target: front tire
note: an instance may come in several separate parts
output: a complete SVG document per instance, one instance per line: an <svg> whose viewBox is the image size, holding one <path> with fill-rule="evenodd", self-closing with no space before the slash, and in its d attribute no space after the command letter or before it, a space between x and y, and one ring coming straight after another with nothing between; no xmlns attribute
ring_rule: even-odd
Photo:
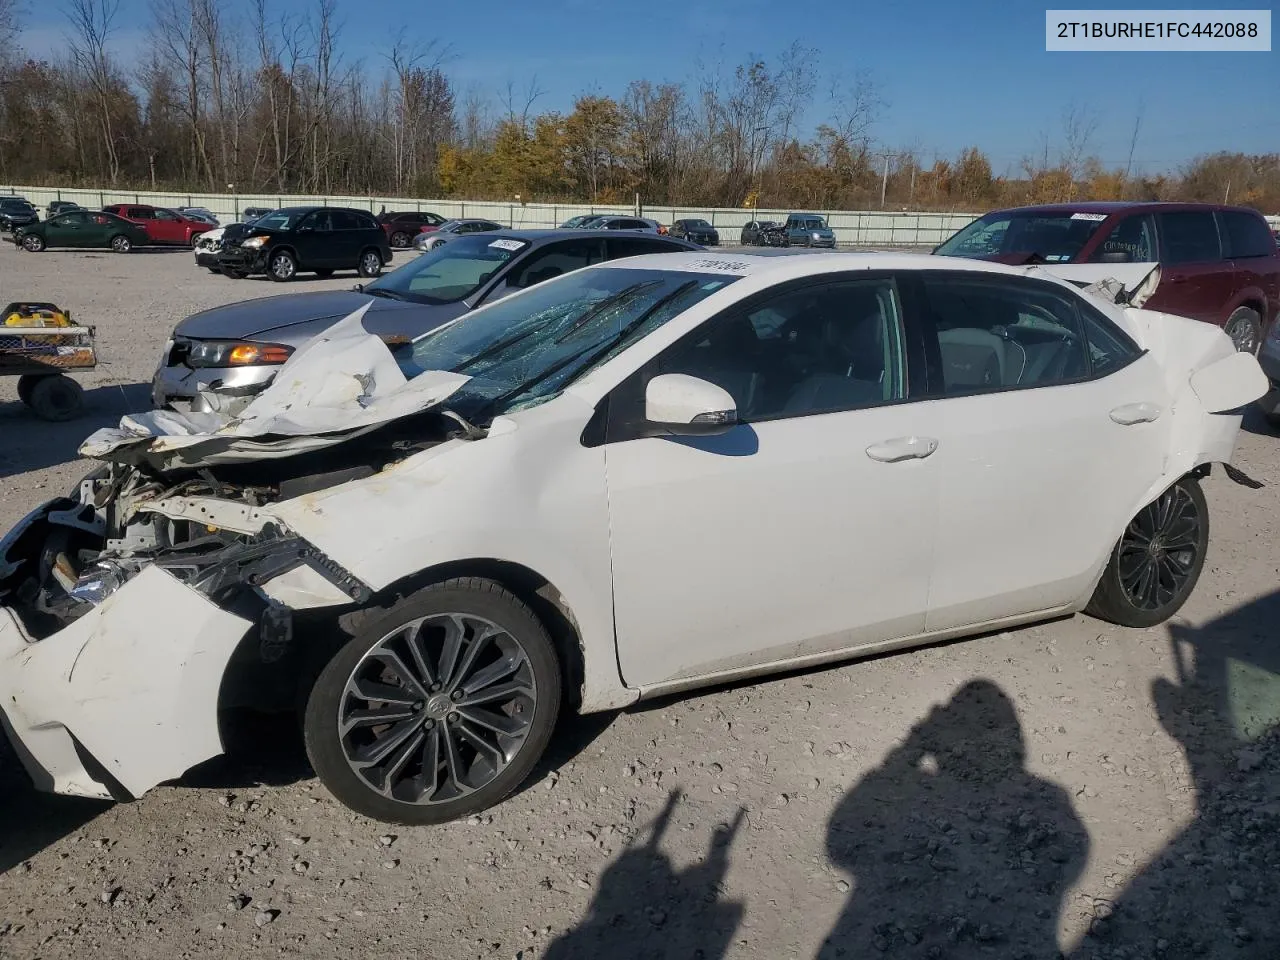
<svg viewBox="0 0 1280 960"><path fill-rule="evenodd" d="M1132 519L1114 548L1085 613L1125 627L1150 627L1166 621L1180 609L1193 591L1203 568L1209 539L1209 519L1206 501L1198 481L1190 476L1180 479Z"/></svg>
<svg viewBox="0 0 1280 960"><path fill-rule="evenodd" d="M307 701L304 720L305 750L319 778L340 802L362 815L386 822L413 825L439 824L483 810L503 800L528 776L548 745L561 705L561 672L554 646L544 626L526 605L497 583L479 578L461 578L429 586L395 602L384 614L357 627L354 636L322 669Z"/></svg>
<svg viewBox="0 0 1280 960"><path fill-rule="evenodd" d="M1223 328L1232 341L1238 351L1256 355L1262 340L1262 326L1261 319L1257 312L1247 307L1241 307L1232 313Z"/></svg>
<svg viewBox="0 0 1280 960"><path fill-rule="evenodd" d="M268 263L268 274L274 282L288 282L293 280L297 273L297 263L292 254L286 251L279 251L272 254Z"/></svg>
<svg viewBox="0 0 1280 960"><path fill-rule="evenodd" d="M23 249L29 252L41 252L45 250L46 246L44 239L36 235L27 234L22 237L21 241L21 245Z"/></svg>
<svg viewBox="0 0 1280 960"><path fill-rule="evenodd" d="M357 271L360 276L370 278L379 276L382 271L383 263L380 253L372 249L362 252L357 265Z"/></svg>

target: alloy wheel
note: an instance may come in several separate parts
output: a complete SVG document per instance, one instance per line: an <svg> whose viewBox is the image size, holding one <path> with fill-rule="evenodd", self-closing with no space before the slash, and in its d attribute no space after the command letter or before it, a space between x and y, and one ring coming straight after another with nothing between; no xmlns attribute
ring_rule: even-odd
<svg viewBox="0 0 1280 960"><path fill-rule="evenodd" d="M271 267L273 275L281 279L289 279L294 275L296 268L292 259L286 255L279 255L272 260Z"/></svg>
<svg viewBox="0 0 1280 960"><path fill-rule="evenodd" d="M1259 346L1257 332L1255 325L1249 316L1240 316L1231 321L1227 326L1225 331L1239 352L1256 354Z"/></svg>
<svg viewBox="0 0 1280 960"><path fill-rule="evenodd" d="M1121 586L1130 602L1139 609L1148 611L1160 609L1174 600L1193 576L1201 543L1202 516L1196 503L1181 484L1176 484L1140 512L1129 525L1120 541L1117 558L1117 570Z"/></svg>
<svg viewBox="0 0 1280 960"><path fill-rule="evenodd" d="M468 614L445 613L412 620L383 637L360 660L349 677L340 701L338 727L342 750L351 771L370 788L392 800L420 805L441 804L465 796L492 782L518 754L530 731L538 689L527 651L511 633L488 620Z"/></svg>
<svg viewBox="0 0 1280 960"><path fill-rule="evenodd" d="M364 276L375 276L382 271L382 263L381 259L377 253L370 251L363 256L361 267L361 271Z"/></svg>

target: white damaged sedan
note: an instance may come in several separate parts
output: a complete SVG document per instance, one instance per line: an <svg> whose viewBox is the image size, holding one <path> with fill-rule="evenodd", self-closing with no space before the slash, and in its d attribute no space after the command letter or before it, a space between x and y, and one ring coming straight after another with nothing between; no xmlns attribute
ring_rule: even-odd
<svg viewBox="0 0 1280 960"><path fill-rule="evenodd" d="M1256 362L1213 326L1139 308L1160 280L1156 265L1018 267L892 254L722 257L699 252L630 258L575 271L480 309L392 352L353 315L292 355L272 384L233 420L151 411L89 437L81 451L101 462L71 495L40 506L0 542L0 705L6 729L39 788L94 797L134 798L220 752L219 711L244 702L302 710L308 754L322 782L351 809L387 821L424 824L454 819L501 801L532 771L562 710L603 711L683 688L856 656L1083 611L1122 625L1149 626L1170 617L1188 598L1204 565L1210 519L1199 478L1231 458L1243 407L1268 389Z"/></svg>

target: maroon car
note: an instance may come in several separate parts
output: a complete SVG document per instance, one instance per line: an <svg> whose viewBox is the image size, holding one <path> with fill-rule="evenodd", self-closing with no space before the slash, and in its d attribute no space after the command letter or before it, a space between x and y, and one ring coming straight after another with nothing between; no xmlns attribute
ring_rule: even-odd
<svg viewBox="0 0 1280 960"><path fill-rule="evenodd" d="M112 204L103 207L104 211L134 222L143 227L152 243L159 245L171 245L194 246L195 239L201 234L215 229L209 222L186 216L174 210L141 204Z"/></svg>
<svg viewBox="0 0 1280 960"><path fill-rule="evenodd" d="M1190 203L1086 202L1023 207L992 212L966 226L934 250L934 254L993 260L1013 264L1160 262L1161 276L1157 290L1143 306L1147 309L1185 316L1222 326L1240 350L1256 353L1265 332L1280 313L1280 254L1267 221L1252 208Z"/></svg>
<svg viewBox="0 0 1280 960"><path fill-rule="evenodd" d="M412 243L414 238L421 232L432 232L447 220L434 212L418 212L398 212L382 213L376 218L387 236L391 247L396 248L408 248Z"/></svg>

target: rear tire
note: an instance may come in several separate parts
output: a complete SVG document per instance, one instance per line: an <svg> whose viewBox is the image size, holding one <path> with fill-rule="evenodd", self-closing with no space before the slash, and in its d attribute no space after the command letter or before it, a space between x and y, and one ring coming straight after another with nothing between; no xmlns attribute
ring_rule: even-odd
<svg viewBox="0 0 1280 960"><path fill-rule="evenodd" d="M28 374L19 376L17 384L17 392L20 400L24 405L31 406L31 392L37 382L44 378L40 375L35 375Z"/></svg>
<svg viewBox="0 0 1280 960"><path fill-rule="evenodd" d="M1231 314L1223 328L1232 341L1238 351L1256 355L1262 341L1262 329L1261 318L1257 312L1247 307L1240 307Z"/></svg>
<svg viewBox="0 0 1280 960"><path fill-rule="evenodd" d="M30 387L28 404L36 415L47 421L60 422L76 418L83 410L83 390L77 382L63 375L38 376L35 383Z"/></svg>
<svg viewBox="0 0 1280 960"><path fill-rule="evenodd" d="M1202 571L1209 539L1209 517L1206 501L1198 481L1190 476L1180 479L1134 517L1113 549L1105 569L1085 612L1102 620L1128 627L1150 627L1166 621L1180 609L1192 592Z"/></svg>
<svg viewBox="0 0 1280 960"><path fill-rule="evenodd" d="M427 587L394 602L386 611L355 626L353 638L325 665L308 697L303 724L306 752L320 780L340 802L362 815L387 822L414 825L442 823L483 810L503 800L525 780L547 747L560 709L562 676L553 643L542 623L523 602L494 581L462 577Z"/></svg>
<svg viewBox="0 0 1280 960"><path fill-rule="evenodd" d="M395 232L390 239L390 245L394 248L407 248L411 242L411 238L409 234L402 232Z"/></svg>
<svg viewBox="0 0 1280 960"><path fill-rule="evenodd" d="M120 254L126 254L132 251L132 241L126 236L122 235L118 235L111 238L110 245L113 252Z"/></svg>

